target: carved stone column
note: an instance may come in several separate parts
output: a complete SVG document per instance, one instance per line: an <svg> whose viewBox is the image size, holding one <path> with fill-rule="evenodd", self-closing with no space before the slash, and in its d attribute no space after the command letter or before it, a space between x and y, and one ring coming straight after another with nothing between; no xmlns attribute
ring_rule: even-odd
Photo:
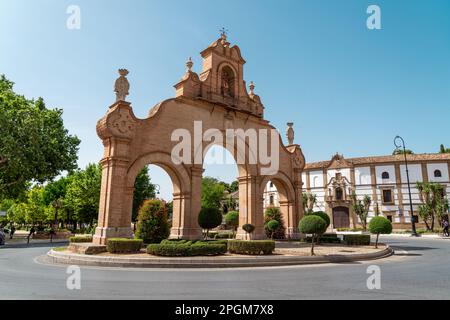
<svg viewBox="0 0 450 320"><path fill-rule="evenodd" d="M266 239L264 228L263 206L263 202L261 198L262 192L260 192L259 187L260 178L253 176L244 176L238 178L239 184L239 226L237 234L237 239ZM255 226L255 230L250 236L241 228L245 224L251 224Z"/></svg>
<svg viewBox="0 0 450 320"><path fill-rule="evenodd" d="M134 137L135 129L137 121L132 112L130 103L123 101L117 101L110 109L104 118L99 121L97 125L97 132L99 136L103 141L104 149L104 155L101 161L102 171L102 178L99 211L98 225L93 240L94 244L105 245L108 238L131 238L133 235L131 223L133 188L127 188L127 172L130 164L129 153L129 147Z"/></svg>

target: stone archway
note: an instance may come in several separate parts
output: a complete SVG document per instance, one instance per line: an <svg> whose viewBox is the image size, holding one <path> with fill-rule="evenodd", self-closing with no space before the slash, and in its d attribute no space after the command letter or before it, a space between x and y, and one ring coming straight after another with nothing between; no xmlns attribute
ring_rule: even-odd
<svg viewBox="0 0 450 320"><path fill-rule="evenodd" d="M176 238L201 239L201 231L197 223L197 219L201 204L201 182L203 171L203 158L209 146L217 143L232 152L239 169L239 198L240 226L249 223L255 225L256 229L251 238L264 239L264 233L261 198L265 186L263 181L273 180L281 192L283 213L287 222L288 237L296 237L298 220L303 215L301 201L302 184L301 175L305 162L300 146L295 144L285 147L279 135L264 117L264 107L252 84L248 93L243 76L244 61L237 46L230 46L223 34L221 38L200 53L204 60L202 73L198 75L192 71L193 64L190 59L186 65L188 70L176 86L176 97L163 101L151 109L147 119L136 119L130 103L125 101L129 86L124 70L120 71L121 76L116 82L117 101L109 109L107 113L97 124L97 132L104 144L104 155L101 163L103 168L98 225L94 238L94 244L105 244L110 237L132 237L131 217L134 180L139 171L147 164L154 164L163 168L170 175L174 188L174 221L171 236ZM261 160L261 152L264 148L278 162L275 171L266 170L274 163ZM223 70L222 66L228 70L228 80L234 83L225 84L220 81ZM190 148L177 149L181 143L188 143ZM226 134L231 130L236 134L231 139ZM240 227L238 237L246 237ZM234 92L228 95L227 86ZM221 133L226 139L218 140ZM255 136L258 149L254 149ZM270 133L264 138L263 132ZM230 139L235 144L229 146Z"/></svg>

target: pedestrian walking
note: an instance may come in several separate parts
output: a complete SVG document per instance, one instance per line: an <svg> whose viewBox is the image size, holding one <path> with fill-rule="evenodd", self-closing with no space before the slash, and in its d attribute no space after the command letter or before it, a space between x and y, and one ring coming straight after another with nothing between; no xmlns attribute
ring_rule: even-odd
<svg viewBox="0 0 450 320"><path fill-rule="evenodd" d="M443 232L445 237L449 237L449 221L445 219L444 218L443 225Z"/></svg>
<svg viewBox="0 0 450 320"><path fill-rule="evenodd" d="M5 238L6 236L3 230L3 228L0 228L0 246L6 245L5 244Z"/></svg>
<svg viewBox="0 0 450 320"><path fill-rule="evenodd" d="M30 237L35 233L35 230L33 226L30 230L29 234L27 238L27 243L28 245L30 241Z"/></svg>
<svg viewBox="0 0 450 320"><path fill-rule="evenodd" d="M9 237L10 235L10 239L13 239L14 234L16 230L14 226L12 225L11 224L10 232Z"/></svg>

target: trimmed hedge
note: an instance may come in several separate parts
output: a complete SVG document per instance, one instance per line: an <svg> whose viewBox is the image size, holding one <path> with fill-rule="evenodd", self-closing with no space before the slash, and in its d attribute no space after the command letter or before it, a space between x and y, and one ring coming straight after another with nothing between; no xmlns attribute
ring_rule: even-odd
<svg viewBox="0 0 450 320"><path fill-rule="evenodd" d="M275 242L270 240L256 240L248 241L235 240L228 241L228 252L237 254L258 255L268 255L272 254L275 248Z"/></svg>
<svg viewBox="0 0 450 320"><path fill-rule="evenodd" d="M228 233L217 233L214 237L214 239L233 239L234 237L233 233L232 233L226 232Z"/></svg>
<svg viewBox="0 0 450 320"><path fill-rule="evenodd" d="M344 243L347 245L370 245L371 239L370 235L344 235Z"/></svg>
<svg viewBox="0 0 450 320"><path fill-rule="evenodd" d="M322 243L339 244L341 243L341 240L336 236L338 235L324 235L320 237L319 238L319 242ZM304 240L309 243L312 241L312 237L308 237Z"/></svg>
<svg viewBox="0 0 450 320"><path fill-rule="evenodd" d="M115 238L111 238L113 239L108 239L107 244L107 251L110 253L134 253L139 252L142 247L143 243L143 240L139 239L135 239Z"/></svg>
<svg viewBox="0 0 450 320"><path fill-rule="evenodd" d="M158 244L150 244L147 248L147 253L158 256L162 256L175 257L180 256L184 257L193 256L211 256L222 255L226 253L227 249L227 244L220 241L199 241L195 242L183 240L177 241L170 240L166 240Z"/></svg>
<svg viewBox="0 0 450 320"><path fill-rule="evenodd" d="M70 243L92 243L93 239L93 237L91 236L76 236L74 237L70 237Z"/></svg>

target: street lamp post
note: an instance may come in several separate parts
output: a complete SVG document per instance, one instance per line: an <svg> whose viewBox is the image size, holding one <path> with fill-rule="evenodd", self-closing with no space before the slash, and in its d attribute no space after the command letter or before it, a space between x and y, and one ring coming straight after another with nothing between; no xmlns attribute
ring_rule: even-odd
<svg viewBox="0 0 450 320"><path fill-rule="evenodd" d="M405 164L407 180L408 189L410 206L410 211L412 232L412 236L418 236L416 229L414 213L412 201L411 190L409 174L408 163L405 142L403 138L399 136L396 136L394 140L394 144L396 148L396 150L400 150L403 149L404 160Z"/></svg>

